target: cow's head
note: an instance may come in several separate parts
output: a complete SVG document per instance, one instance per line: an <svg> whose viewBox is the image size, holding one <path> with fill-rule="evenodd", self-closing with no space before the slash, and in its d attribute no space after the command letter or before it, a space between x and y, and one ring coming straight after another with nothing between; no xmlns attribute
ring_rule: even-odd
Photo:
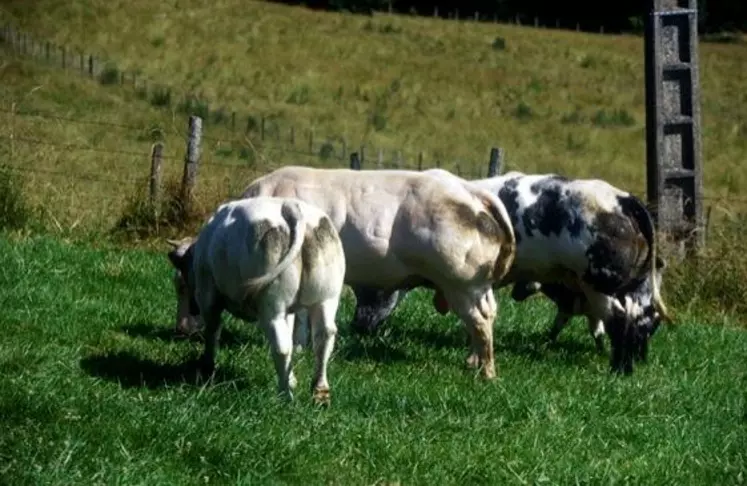
<svg viewBox="0 0 747 486"><path fill-rule="evenodd" d="M649 340L656 332L663 321L671 321L669 315L662 313L655 297L654 290L654 282L649 274L636 285L618 296L614 301L614 312L613 317L615 324L625 330L625 346L630 347L629 351L632 356L640 361L645 362L647 358L648 344ZM656 286L660 283L666 265L665 261L657 257L656 266Z"/></svg>
<svg viewBox="0 0 747 486"><path fill-rule="evenodd" d="M193 241L190 237L182 240L166 240L173 248L168 252L167 256L174 267L173 282L177 298L177 307L175 329L180 332L189 335L199 330L200 326L199 316L200 312L194 296L195 288L192 268L193 260Z"/></svg>

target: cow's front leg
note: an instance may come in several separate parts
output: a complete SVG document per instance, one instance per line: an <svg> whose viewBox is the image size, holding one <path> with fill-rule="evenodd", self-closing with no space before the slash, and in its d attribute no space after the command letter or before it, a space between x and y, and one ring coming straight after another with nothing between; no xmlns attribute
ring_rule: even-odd
<svg viewBox="0 0 747 486"><path fill-rule="evenodd" d="M312 396L315 403L322 405L328 405L330 401L330 389L327 376L327 368L333 350L337 332L335 317L339 303L339 299L330 299L311 309L310 316L312 331L312 339L315 356L315 369L312 387Z"/></svg>
<svg viewBox="0 0 747 486"><path fill-rule="evenodd" d="M205 344L203 353L200 358L199 363L199 372L209 377L214 374L215 366L215 362L219 348L219 344L222 325L221 314L222 310L216 306L209 306L205 311L200 314L203 326L205 330Z"/></svg>
<svg viewBox="0 0 747 486"><path fill-rule="evenodd" d="M564 311L559 307L554 319L552 327L548 333L548 337L549 341L554 342L556 341L560 333L565 327L572 316L572 315Z"/></svg>
<svg viewBox="0 0 747 486"><path fill-rule="evenodd" d="M605 331L604 322L600 319L596 319L591 316L587 315L587 319L589 331L591 335L594 340L597 353L602 354L605 352L604 343L604 339Z"/></svg>
<svg viewBox="0 0 747 486"><path fill-rule="evenodd" d="M262 319L265 332L269 342L276 370L278 382L278 391L287 399L292 400L293 396L291 383L293 375L292 373L291 364L293 345L293 333L292 320L290 323L285 313L279 313Z"/></svg>

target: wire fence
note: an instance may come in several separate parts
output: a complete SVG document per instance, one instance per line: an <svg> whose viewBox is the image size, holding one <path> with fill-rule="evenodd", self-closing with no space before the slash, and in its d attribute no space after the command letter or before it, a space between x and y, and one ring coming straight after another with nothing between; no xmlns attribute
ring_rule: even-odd
<svg viewBox="0 0 747 486"><path fill-rule="evenodd" d="M46 187L53 194L46 199L39 197L49 210L68 211L68 219L75 220L77 211L88 206L101 207L111 225L135 193L152 199L159 191L164 176L178 184L183 185L188 162L196 159L195 172L199 174L198 192L218 200L234 197L253 179L278 167L289 164L322 167L350 167L353 163L363 168L423 170L441 165L437 159L426 160L422 153L405 158L402 151L392 151L393 156L388 160L382 156L383 151L366 150L365 146L355 148L325 139L298 144L290 136L263 140L255 134L199 135L198 155L190 155L191 125L184 123L185 130L166 133L162 128L149 125L125 124L107 120L80 119L47 112L2 108L0 114L7 117L0 131L0 154L3 158L2 165L13 172L32 178L35 193ZM92 139L89 143L73 143L60 138L60 134L44 136L45 124L58 122L77 126L86 135L90 126L116 130L106 144ZM491 172L500 173L504 151L494 148L483 163L458 163L446 168L467 179L484 178ZM708 195L701 198L706 203L709 221L713 207L740 212L747 206L747 197L728 195ZM158 189L153 187L156 145L158 148ZM142 140L141 134L149 129L156 134L153 139ZM87 183L105 184L109 188L101 191ZM645 201L645 194L634 192L639 197ZM62 187L76 187L66 192Z"/></svg>

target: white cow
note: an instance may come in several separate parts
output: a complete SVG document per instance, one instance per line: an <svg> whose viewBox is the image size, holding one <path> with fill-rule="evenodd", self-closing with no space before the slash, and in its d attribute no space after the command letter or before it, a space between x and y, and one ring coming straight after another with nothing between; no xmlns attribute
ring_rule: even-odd
<svg viewBox="0 0 747 486"><path fill-rule="evenodd" d="M201 369L208 374L213 373L221 326L221 314L224 309L238 318L248 321L258 319L268 338L275 363L280 392L292 400L296 382L291 365L294 313L303 309L309 314L316 364L313 383L313 399L321 404L329 401L327 368L337 332L335 317L343 285L345 270L345 258L339 237L329 218L318 208L299 200L271 197L260 197L229 202L220 206L201 230L195 240L169 241L175 248L167 254L175 269L174 282L177 294L177 328L190 328L199 315L206 332L204 352L200 360Z"/></svg>
<svg viewBox="0 0 747 486"><path fill-rule="evenodd" d="M445 313L450 309L464 322L472 343L468 366L481 367L483 376L489 379L495 377L492 334L497 308L491 285L503 277L511 265L515 250L514 234L506 211L499 199L488 191L472 188L415 171L383 170L320 169L296 166L287 166L260 177L245 189L242 198L273 196L298 198L316 206L328 215L339 234L345 251L346 265L345 282L352 286L370 286L391 290L424 286L436 289L434 302L439 312Z"/></svg>

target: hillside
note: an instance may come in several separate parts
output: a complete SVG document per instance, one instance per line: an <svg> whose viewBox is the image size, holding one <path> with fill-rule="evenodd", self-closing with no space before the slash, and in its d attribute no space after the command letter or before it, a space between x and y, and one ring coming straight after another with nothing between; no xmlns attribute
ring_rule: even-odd
<svg viewBox="0 0 747 486"><path fill-rule="evenodd" d="M641 194L644 186L644 95L642 38L631 36L607 36L494 24L382 15L371 17L319 12L261 2L218 1L209 8L195 0L152 3L141 0L123 2L38 0L30 8L27 2L8 1L0 16L44 39L108 57L122 70L136 70L154 83L169 85L176 93L197 92L213 106L237 112L242 121L247 114L267 116L275 127L313 128L318 133L343 136L352 147L364 142L385 149L401 149L409 161L421 150L427 163L439 158L445 167L478 163L481 174L491 145L505 148L509 167L529 171L560 171L570 175L602 177ZM747 146L747 121L744 110L747 94L739 85L747 72L747 48L739 45L700 45L706 193L711 196L738 196L747 184L747 171L738 169Z"/></svg>

